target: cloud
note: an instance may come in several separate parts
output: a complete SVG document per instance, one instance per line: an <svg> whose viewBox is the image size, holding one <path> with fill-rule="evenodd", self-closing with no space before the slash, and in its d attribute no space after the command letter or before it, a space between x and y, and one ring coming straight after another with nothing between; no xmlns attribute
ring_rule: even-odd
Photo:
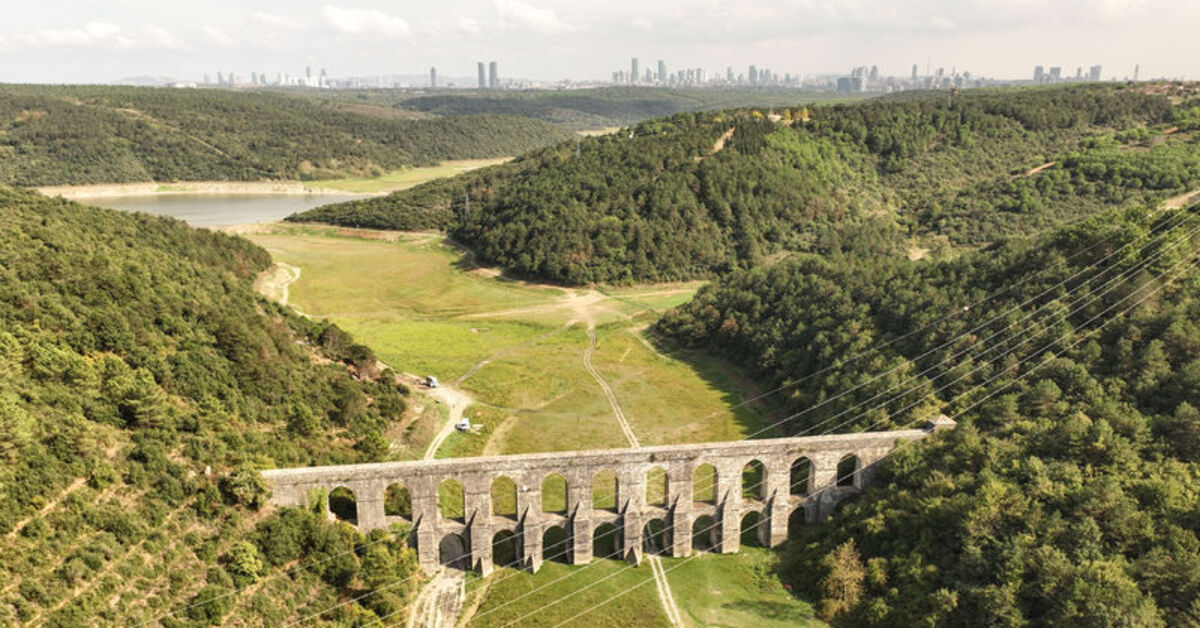
<svg viewBox="0 0 1200 628"><path fill-rule="evenodd" d="M205 25L201 29L210 41L221 46L231 46L234 44L234 40L222 30L215 27Z"/></svg>
<svg viewBox="0 0 1200 628"><path fill-rule="evenodd" d="M409 35L411 31L409 24L404 20L377 10L325 5L320 9L320 16L324 22L338 32L348 34L371 34L392 37L401 37Z"/></svg>
<svg viewBox="0 0 1200 628"><path fill-rule="evenodd" d="M498 26L503 29L527 31L542 34L553 34L574 31L573 27L561 21L553 10L548 8L539 8L520 0L492 0L498 17Z"/></svg>
<svg viewBox="0 0 1200 628"><path fill-rule="evenodd" d="M300 30L304 27L298 20L262 11L255 11L250 14L252 19L265 25L288 30Z"/></svg>
<svg viewBox="0 0 1200 628"><path fill-rule="evenodd" d="M30 47L57 47L102 48L119 50L159 49L164 50L174 50L183 48L184 44L169 31L160 27L150 26L129 30L108 22L90 22L80 27L61 29L47 29L35 30L24 34L13 36L13 41Z"/></svg>
<svg viewBox="0 0 1200 628"><path fill-rule="evenodd" d="M481 25L478 19L467 17L459 18L459 28L464 32L470 35L481 35L482 29Z"/></svg>

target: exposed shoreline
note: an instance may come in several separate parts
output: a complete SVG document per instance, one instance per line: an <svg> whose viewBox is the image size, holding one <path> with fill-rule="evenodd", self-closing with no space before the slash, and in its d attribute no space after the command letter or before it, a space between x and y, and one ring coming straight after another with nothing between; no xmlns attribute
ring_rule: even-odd
<svg viewBox="0 0 1200 628"><path fill-rule="evenodd" d="M95 184L91 185L47 186L35 188L43 195L71 199L79 199L136 196L182 195L305 195L372 196L385 194L381 192L371 193L353 192L323 187L316 183L281 180L277 181L208 181L161 183L154 182Z"/></svg>

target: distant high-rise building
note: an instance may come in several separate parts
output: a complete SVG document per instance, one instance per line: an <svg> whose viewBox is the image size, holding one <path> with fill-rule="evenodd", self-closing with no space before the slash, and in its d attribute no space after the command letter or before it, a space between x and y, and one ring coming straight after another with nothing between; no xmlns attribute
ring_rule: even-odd
<svg viewBox="0 0 1200 628"><path fill-rule="evenodd" d="M499 89L500 83L498 72L498 65L496 61L491 61L489 64L489 89Z"/></svg>
<svg viewBox="0 0 1200 628"><path fill-rule="evenodd" d="M437 72L436 67L430 67L430 88L437 88L438 84L437 81Z"/></svg>
<svg viewBox="0 0 1200 628"><path fill-rule="evenodd" d="M225 83L224 78L224 76L222 72L218 71L217 74L217 83L218 85L222 85Z"/></svg>
<svg viewBox="0 0 1200 628"><path fill-rule="evenodd" d="M478 62L477 66L478 76L478 89L485 89L487 86L486 78L485 65L483 62Z"/></svg>
<svg viewBox="0 0 1200 628"><path fill-rule="evenodd" d="M1100 81L1101 79L1102 65L1094 65L1090 67L1089 74L1089 80L1095 82Z"/></svg>
<svg viewBox="0 0 1200 628"><path fill-rule="evenodd" d="M1061 80L1062 76L1062 71L1061 67L1057 66L1052 66L1049 71L1049 76L1052 81L1056 82Z"/></svg>
<svg viewBox="0 0 1200 628"><path fill-rule="evenodd" d="M872 65L870 70L869 77L870 82L876 82L879 77L879 71L877 65Z"/></svg>
<svg viewBox="0 0 1200 628"><path fill-rule="evenodd" d="M1083 71L1082 66L1078 66L1077 68L1076 77L1075 75L1076 80L1082 80L1083 78Z"/></svg>
<svg viewBox="0 0 1200 628"><path fill-rule="evenodd" d="M639 61L637 57L631 58L629 80L631 84L637 82L639 75Z"/></svg>
<svg viewBox="0 0 1200 628"><path fill-rule="evenodd" d="M312 70L311 66L306 66L306 79L311 79L312 77Z"/></svg>
<svg viewBox="0 0 1200 628"><path fill-rule="evenodd" d="M750 65L748 71L748 78L750 86L756 86L759 81L759 74L757 69L755 65Z"/></svg>
<svg viewBox="0 0 1200 628"><path fill-rule="evenodd" d="M1037 65L1034 70L1034 74L1033 78L1034 82L1039 84L1043 82L1045 77L1045 71L1043 65Z"/></svg>
<svg viewBox="0 0 1200 628"><path fill-rule="evenodd" d="M914 81L918 79L918 67L917 63L912 65L911 79Z"/></svg>
<svg viewBox="0 0 1200 628"><path fill-rule="evenodd" d="M668 78L667 69L665 61L660 59L657 65L657 78L660 83L666 83Z"/></svg>
<svg viewBox="0 0 1200 628"><path fill-rule="evenodd" d="M211 84L211 78L209 74L205 72L204 77L204 81L203 79L204 84Z"/></svg>
<svg viewBox="0 0 1200 628"><path fill-rule="evenodd" d="M1139 80L1140 70L1140 64L1135 64L1135 70L1133 79L1135 82Z"/></svg>
<svg viewBox="0 0 1200 628"><path fill-rule="evenodd" d="M732 67L727 67L726 74L726 81L731 84L735 82L735 76Z"/></svg>

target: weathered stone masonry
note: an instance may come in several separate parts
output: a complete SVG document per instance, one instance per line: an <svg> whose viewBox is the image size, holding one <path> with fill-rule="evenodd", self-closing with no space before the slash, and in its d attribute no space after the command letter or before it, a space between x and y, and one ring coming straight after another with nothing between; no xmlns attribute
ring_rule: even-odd
<svg viewBox="0 0 1200 628"><path fill-rule="evenodd" d="M358 527L366 532L400 521L411 523L420 564L428 570L446 562L487 574L493 569L493 544L498 535L514 535L518 565L535 571L553 550L542 546L549 530L558 526L566 540L565 560L575 565L592 561L596 529L610 523L614 528L619 556L637 563L647 548L678 557L691 553L694 533L710 535L696 520L711 517L711 550L723 553L738 552L744 517L753 512L760 516L756 535L763 545L775 546L786 540L790 520L812 522L829 516L837 503L869 482L877 463L900 442L921 439L938 430L954 427L952 420L939 416L926 429L637 448L268 470L262 475L273 486L273 504L304 507L312 495L325 494L341 486L354 492ZM464 517L460 520L442 518L438 502L438 485L453 478L463 487ZM516 517L493 515L490 491L493 481L504 475L516 485ZM566 479L566 512L542 512L542 480L556 473ZM593 484L596 474L606 470L615 473L617 481L616 509L593 508ZM411 496L411 517L385 516L384 497L389 484L403 484ZM716 468L716 486L710 503L693 500L693 473L704 463ZM667 474L666 505L647 504L647 474L657 467ZM753 460L763 465L762 490L752 498L743 496L742 470ZM793 465L802 470L807 460L807 480L793 481ZM839 462L854 473L838 481Z"/></svg>

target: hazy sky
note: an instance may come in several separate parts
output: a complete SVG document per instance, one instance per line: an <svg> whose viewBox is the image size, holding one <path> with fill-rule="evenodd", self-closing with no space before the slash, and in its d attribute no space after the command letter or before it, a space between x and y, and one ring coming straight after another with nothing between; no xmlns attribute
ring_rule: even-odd
<svg viewBox="0 0 1200 628"><path fill-rule="evenodd" d="M1069 75L1079 66L1104 65L1104 78L1131 76L1135 62L1141 64L1141 76L1200 77L1200 0L310 0L41 0L7 3L0 29L0 82L104 82L146 74L192 80L221 71L247 77L251 71L302 73L305 65L328 68L330 76L423 73L435 65L443 76L473 76L476 60L498 60L502 76L541 79L608 78L612 70L628 68L631 55L642 59L642 68L663 58L671 70L695 66L713 70L732 66L740 73L751 63L781 73L841 73L856 65L878 65L885 74L908 75L913 64L952 67L986 76L1025 78L1036 64L1061 65Z"/></svg>

